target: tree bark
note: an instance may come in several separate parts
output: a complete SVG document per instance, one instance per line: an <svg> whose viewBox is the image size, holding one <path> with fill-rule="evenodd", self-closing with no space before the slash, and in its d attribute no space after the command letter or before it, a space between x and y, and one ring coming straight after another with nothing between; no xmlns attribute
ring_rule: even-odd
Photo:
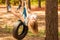
<svg viewBox="0 0 60 40"><path fill-rule="evenodd" d="M41 8L41 0L38 0L38 7Z"/></svg>
<svg viewBox="0 0 60 40"><path fill-rule="evenodd" d="M46 0L46 40L58 40L58 0Z"/></svg>
<svg viewBox="0 0 60 40"><path fill-rule="evenodd" d="M5 4L5 0L2 0L2 3Z"/></svg>
<svg viewBox="0 0 60 40"><path fill-rule="evenodd" d="M20 4L22 4L22 0L19 0Z"/></svg>
<svg viewBox="0 0 60 40"><path fill-rule="evenodd" d="M10 0L6 0L7 10L8 13L8 6L10 5L10 1L9 3Z"/></svg>
<svg viewBox="0 0 60 40"><path fill-rule="evenodd" d="M9 3L10 0L6 0L7 7L9 4L10 6L10 1Z"/></svg>
<svg viewBox="0 0 60 40"><path fill-rule="evenodd" d="M14 0L14 5L16 5L16 1Z"/></svg>
<svg viewBox="0 0 60 40"><path fill-rule="evenodd" d="M30 0L28 0L28 8L31 9L31 5Z"/></svg>

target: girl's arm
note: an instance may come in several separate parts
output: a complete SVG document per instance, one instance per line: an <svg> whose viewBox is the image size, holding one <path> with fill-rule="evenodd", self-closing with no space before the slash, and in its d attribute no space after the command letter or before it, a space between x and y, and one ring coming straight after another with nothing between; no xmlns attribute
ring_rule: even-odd
<svg viewBox="0 0 60 40"><path fill-rule="evenodd" d="M10 14L12 14L24 22L24 19L21 13L23 12L19 13L19 14L12 10L11 11L12 13Z"/></svg>

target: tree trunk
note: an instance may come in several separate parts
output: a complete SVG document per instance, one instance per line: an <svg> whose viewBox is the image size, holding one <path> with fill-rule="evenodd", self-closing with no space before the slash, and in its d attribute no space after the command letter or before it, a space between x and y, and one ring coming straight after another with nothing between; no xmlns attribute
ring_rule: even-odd
<svg viewBox="0 0 60 40"><path fill-rule="evenodd" d="M46 0L46 40L58 40L58 0Z"/></svg>
<svg viewBox="0 0 60 40"><path fill-rule="evenodd" d="M22 0L19 0L19 5L22 6Z"/></svg>
<svg viewBox="0 0 60 40"><path fill-rule="evenodd" d="M16 5L16 1L14 0L14 5Z"/></svg>
<svg viewBox="0 0 60 40"><path fill-rule="evenodd" d="M5 4L5 0L2 0L2 3Z"/></svg>
<svg viewBox="0 0 60 40"><path fill-rule="evenodd" d="M7 8L7 13L8 11L8 6L10 5L10 1L9 3L10 0L6 0Z"/></svg>
<svg viewBox="0 0 60 40"><path fill-rule="evenodd" d="M19 0L20 4L22 4L22 0Z"/></svg>
<svg viewBox="0 0 60 40"><path fill-rule="evenodd" d="M38 0L38 7L41 8L41 0Z"/></svg>
<svg viewBox="0 0 60 40"><path fill-rule="evenodd" d="M31 5L30 0L28 0L28 8L31 9Z"/></svg>
<svg viewBox="0 0 60 40"><path fill-rule="evenodd" d="M10 6L10 1L9 3L10 0L6 0L7 7L9 4Z"/></svg>
<svg viewBox="0 0 60 40"><path fill-rule="evenodd" d="M9 0L6 0L7 8L7 13L8 11L8 6L10 5Z"/></svg>

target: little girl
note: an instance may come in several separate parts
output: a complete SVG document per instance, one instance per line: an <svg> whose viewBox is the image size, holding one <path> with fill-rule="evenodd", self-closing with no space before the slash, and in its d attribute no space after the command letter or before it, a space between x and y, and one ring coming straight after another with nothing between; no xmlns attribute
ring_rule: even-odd
<svg viewBox="0 0 60 40"><path fill-rule="evenodd" d="M26 0L23 0L22 4L23 3L22 11L20 11L20 16L21 14L20 19L21 20L27 25L29 29L33 34L37 34L38 32L38 26L37 19L37 15L34 13L33 13L28 9ZM17 13L16 15L18 16Z"/></svg>
<svg viewBox="0 0 60 40"><path fill-rule="evenodd" d="M27 7L27 2L25 0L23 3L23 12L22 16L23 14L25 24L27 24L29 29L32 33L37 34L38 32L38 28L37 19L37 15L36 14L31 12Z"/></svg>

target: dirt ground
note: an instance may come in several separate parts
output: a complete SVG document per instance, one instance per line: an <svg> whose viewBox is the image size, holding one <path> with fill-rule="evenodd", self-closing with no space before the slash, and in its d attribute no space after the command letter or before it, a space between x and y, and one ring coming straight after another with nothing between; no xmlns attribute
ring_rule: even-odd
<svg viewBox="0 0 60 40"><path fill-rule="evenodd" d="M5 33L4 31L1 31L1 30L4 30L4 29L0 29L0 40L17 40L17 39L15 39L12 35L12 34ZM44 13L43 13L43 15L42 14L40 14L39 13L37 14L38 15L38 20L41 20L37 22L39 23L39 30L44 28L45 29L45 27L42 26L45 26L45 16ZM40 37L40 36L28 36L28 35L23 40L45 40L45 37ZM42 11L43 12L45 10L45 8L36 8L36 9L30 9L34 11ZM0 15L3 11L6 12L6 8L5 9L2 9L2 8L0 9ZM59 22L58 24L59 24L59 28L58 29L60 30L60 21ZM60 16L59 16L59 19L58 20L60 20ZM59 38L60 39L60 37ZM60 9L59 9L60 10ZM4 10L5 10L5 11ZM60 15L60 14L59 15Z"/></svg>

